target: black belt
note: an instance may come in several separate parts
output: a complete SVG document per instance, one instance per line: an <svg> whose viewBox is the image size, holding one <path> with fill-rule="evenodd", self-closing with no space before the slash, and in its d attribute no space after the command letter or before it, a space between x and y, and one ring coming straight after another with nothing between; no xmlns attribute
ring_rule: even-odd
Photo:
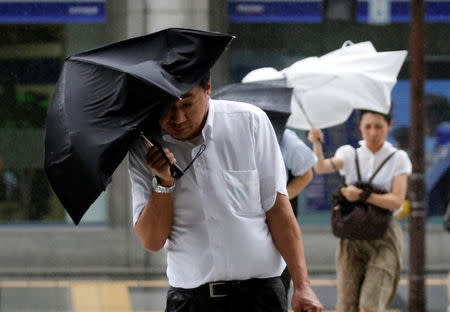
<svg viewBox="0 0 450 312"><path fill-rule="evenodd" d="M207 283L203 284L198 287L189 289L181 288L174 288L183 292L188 293L195 295L205 296L211 298L217 298L226 297L235 294L253 290L258 287L264 285L269 285L275 282L280 277L274 277L270 278L254 279L243 280L221 281Z"/></svg>

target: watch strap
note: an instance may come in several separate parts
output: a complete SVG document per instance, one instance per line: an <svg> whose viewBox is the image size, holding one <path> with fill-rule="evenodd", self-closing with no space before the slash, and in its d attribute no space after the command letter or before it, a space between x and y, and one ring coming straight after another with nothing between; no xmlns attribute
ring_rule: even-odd
<svg viewBox="0 0 450 312"><path fill-rule="evenodd" d="M152 180L152 187L154 192L159 193L168 194L166 193L171 193L174 191L175 187L175 183L171 186L170 187L164 186L161 185L158 177L156 175Z"/></svg>

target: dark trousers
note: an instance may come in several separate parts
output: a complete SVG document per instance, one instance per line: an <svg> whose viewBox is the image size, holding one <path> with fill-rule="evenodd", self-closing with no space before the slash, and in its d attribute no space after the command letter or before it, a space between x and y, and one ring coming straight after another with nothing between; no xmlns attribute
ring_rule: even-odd
<svg viewBox="0 0 450 312"><path fill-rule="evenodd" d="M167 301L166 312L245 312L287 312L287 301L284 287L282 281L278 276L273 278L259 279L253 279L242 281L232 281L208 283L193 289L187 289L171 287L168 292L167 297Z"/></svg>
<svg viewBox="0 0 450 312"><path fill-rule="evenodd" d="M285 290L286 296L288 296L291 282L291 278L290 271L289 273L287 266L282 273L280 277L284 286Z"/></svg>

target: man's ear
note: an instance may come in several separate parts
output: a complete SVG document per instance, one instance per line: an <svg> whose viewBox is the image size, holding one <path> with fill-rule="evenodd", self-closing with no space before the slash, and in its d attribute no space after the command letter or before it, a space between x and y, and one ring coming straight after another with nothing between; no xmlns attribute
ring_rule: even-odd
<svg viewBox="0 0 450 312"><path fill-rule="evenodd" d="M210 98L211 94L212 87L211 84L211 79L209 79L206 89L207 94Z"/></svg>

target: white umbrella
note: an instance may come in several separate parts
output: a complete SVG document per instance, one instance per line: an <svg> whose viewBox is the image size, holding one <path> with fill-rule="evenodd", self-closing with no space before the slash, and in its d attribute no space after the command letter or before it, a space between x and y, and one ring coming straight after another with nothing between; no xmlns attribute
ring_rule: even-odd
<svg viewBox="0 0 450 312"><path fill-rule="evenodd" d="M287 87L294 87L294 92L291 107L292 112L287 125L293 128L307 130L313 128L325 128L341 124L347 120L353 109L365 109L385 113L389 112L391 100L391 91L396 82L397 76L406 56L407 52L403 51L377 52L370 42L364 42L356 44L345 42L343 47L320 57L308 57L297 62L279 72L272 68L261 68L251 72L244 78L243 82L256 81L285 78Z"/></svg>

